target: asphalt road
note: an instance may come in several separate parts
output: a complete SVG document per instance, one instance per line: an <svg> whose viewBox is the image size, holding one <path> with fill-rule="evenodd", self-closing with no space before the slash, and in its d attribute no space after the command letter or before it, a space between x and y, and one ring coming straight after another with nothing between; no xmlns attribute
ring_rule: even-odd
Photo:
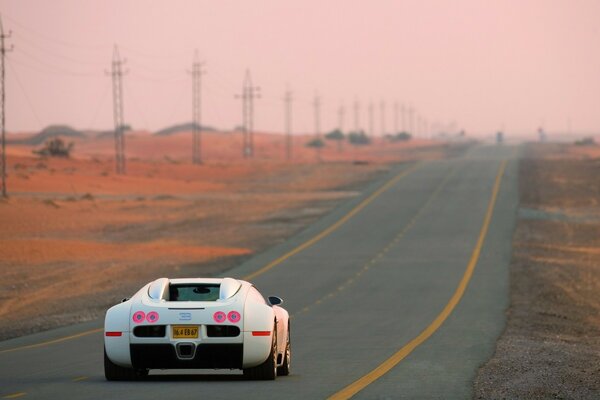
<svg viewBox="0 0 600 400"><path fill-rule="evenodd" d="M226 275L236 277L249 277L263 293L280 295L292 317L292 374L272 382L245 382L238 372L152 372L148 380L140 382L106 382L103 375L101 331L100 321L64 328L0 343L0 398L100 399L275 398L317 399L330 397L368 399L401 398L471 398L472 382L478 367L490 357L505 322L504 311L508 305L508 268L517 207L517 149L506 146L474 147L465 157L400 166L386 180L374 183L361 198L352 200L287 242L255 257Z"/></svg>

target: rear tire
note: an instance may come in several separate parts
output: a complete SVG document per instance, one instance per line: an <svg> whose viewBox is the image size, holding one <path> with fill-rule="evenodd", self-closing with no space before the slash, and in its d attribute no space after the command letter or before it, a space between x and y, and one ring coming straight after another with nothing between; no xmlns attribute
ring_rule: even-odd
<svg viewBox="0 0 600 400"><path fill-rule="evenodd" d="M286 346L284 354L284 358L281 366L277 368L277 376L287 376L290 374L291 364L291 337L290 328L288 324L287 338L286 342Z"/></svg>
<svg viewBox="0 0 600 400"><path fill-rule="evenodd" d="M105 348L104 350L104 368L105 376L106 380L111 381L122 381L139 380L145 378L148 374L148 369L140 369L128 368L122 367L113 363L108 357Z"/></svg>
<svg viewBox="0 0 600 400"><path fill-rule="evenodd" d="M269 355L267 359L261 364L255 367L243 369L243 374L246 379L255 380L275 380L277 376L277 330L275 326L273 330L271 350Z"/></svg>

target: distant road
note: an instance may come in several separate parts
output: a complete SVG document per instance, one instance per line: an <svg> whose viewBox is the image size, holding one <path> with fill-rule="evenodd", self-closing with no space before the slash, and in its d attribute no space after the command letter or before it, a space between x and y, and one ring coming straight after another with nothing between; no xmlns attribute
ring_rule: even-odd
<svg viewBox="0 0 600 400"><path fill-rule="evenodd" d="M357 398L362 399L402 398L470 398L472 382L478 367L490 357L504 325L504 311L508 304L508 268L511 252L511 239L517 212L517 149L509 146L484 146L474 148L463 158L404 165L382 182L377 182L362 198L351 200L291 240L256 257L226 274L235 277L249 277L263 293L281 295L292 316L292 375L273 382L251 382L242 380L238 372L203 372L200 376L184 371L165 373L152 371L148 382L106 382L103 375L101 321L64 328L0 343L0 397L59 399L229 399L242 398L275 399Z"/></svg>

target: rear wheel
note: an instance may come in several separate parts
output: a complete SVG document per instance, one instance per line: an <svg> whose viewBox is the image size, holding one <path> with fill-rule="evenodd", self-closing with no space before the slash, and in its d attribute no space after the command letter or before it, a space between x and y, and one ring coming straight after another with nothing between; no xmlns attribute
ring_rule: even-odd
<svg viewBox="0 0 600 400"><path fill-rule="evenodd" d="M288 324L286 345L283 362L281 366L277 368L277 376L287 376L290 374L291 360L291 337L290 328Z"/></svg>
<svg viewBox="0 0 600 400"><path fill-rule="evenodd" d="M105 348L104 350L104 368L105 376L106 380L111 381L120 381L137 380L145 378L148 374L148 369L140 369L128 368L122 367L113 363L108 357Z"/></svg>
<svg viewBox="0 0 600 400"><path fill-rule="evenodd" d="M267 359L261 364L255 367L243 369L243 374L245 378L252 380L275 380L277 375L277 330L274 326L272 337L272 341L271 350L269 355Z"/></svg>

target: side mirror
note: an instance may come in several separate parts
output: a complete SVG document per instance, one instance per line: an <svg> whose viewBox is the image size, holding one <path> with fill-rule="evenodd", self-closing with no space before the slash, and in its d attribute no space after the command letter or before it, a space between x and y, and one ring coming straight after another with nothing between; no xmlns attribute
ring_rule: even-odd
<svg viewBox="0 0 600 400"><path fill-rule="evenodd" d="M269 296L268 299L268 303L272 306L279 305L283 304L283 300L280 298L276 296Z"/></svg>
<svg viewBox="0 0 600 400"><path fill-rule="evenodd" d="M129 298L123 298L121 301L121 303L125 302L131 299Z"/></svg>

